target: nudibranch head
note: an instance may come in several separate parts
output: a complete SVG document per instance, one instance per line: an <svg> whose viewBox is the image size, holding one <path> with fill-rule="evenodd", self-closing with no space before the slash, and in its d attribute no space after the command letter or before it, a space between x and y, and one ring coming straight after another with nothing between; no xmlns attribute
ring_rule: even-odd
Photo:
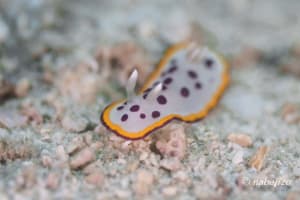
<svg viewBox="0 0 300 200"><path fill-rule="evenodd" d="M108 128L120 136L129 139L139 139L144 137L151 132L167 123L173 119L177 119L187 122L193 122L201 119L206 116L211 109L216 105L220 97L223 93L229 82L229 72L228 65L221 56L212 51L207 48L197 48L187 44L178 44L169 49L138 94L134 92L138 74L136 70L131 74L126 88L127 92L127 98L111 104L105 108L101 115L102 123Z"/></svg>

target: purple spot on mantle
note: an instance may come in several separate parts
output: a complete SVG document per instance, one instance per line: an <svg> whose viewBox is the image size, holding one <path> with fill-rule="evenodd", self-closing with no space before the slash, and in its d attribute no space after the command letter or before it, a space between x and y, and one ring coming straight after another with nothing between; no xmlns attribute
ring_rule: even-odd
<svg viewBox="0 0 300 200"><path fill-rule="evenodd" d="M157 101L160 105L161 103L162 105L167 103L167 98L166 100L165 96L161 95L157 97Z"/></svg>
<svg viewBox="0 0 300 200"><path fill-rule="evenodd" d="M188 97L189 96L189 92L188 88L184 87L182 88L181 88L180 92L183 97Z"/></svg>
<svg viewBox="0 0 300 200"><path fill-rule="evenodd" d="M123 121L123 122L127 120L128 119L128 115L126 114L125 114L121 117L121 121Z"/></svg>
<svg viewBox="0 0 300 200"><path fill-rule="evenodd" d="M143 113L141 113L140 116L141 119L143 119L147 116Z"/></svg>
<svg viewBox="0 0 300 200"><path fill-rule="evenodd" d="M178 69L177 66L172 66L168 71L168 73L172 73L176 71Z"/></svg>
<svg viewBox="0 0 300 200"><path fill-rule="evenodd" d="M144 93L147 93L151 91L152 89L153 88L149 88L145 90Z"/></svg>
<svg viewBox="0 0 300 200"><path fill-rule="evenodd" d="M155 118L159 117L160 116L160 112L158 111L153 111L152 113L152 117Z"/></svg>
<svg viewBox="0 0 300 200"><path fill-rule="evenodd" d="M170 77L169 77L164 80L164 84L169 84L174 80Z"/></svg>
<svg viewBox="0 0 300 200"><path fill-rule="evenodd" d="M117 107L117 110L121 110L125 107L124 106L121 106Z"/></svg>
<svg viewBox="0 0 300 200"><path fill-rule="evenodd" d="M198 76L196 72L192 70L190 70L187 72L189 77L193 79L196 79Z"/></svg>
<svg viewBox="0 0 300 200"><path fill-rule="evenodd" d="M200 82L196 82L195 85L196 90L197 89L201 89L202 88L202 84Z"/></svg>
<svg viewBox="0 0 300 200"><path fill-rule="evenodd" d="M139 109L140 108L139 105L133 105L132 107L131 105L130 111L135 112L137 112Z"/></svg>
<svg viewBox="0 0 300 200"><path fill-rule="evenodd" d="M205 66L208 68L211 68L212 67L214 63L212 59L208 58L206 60L205 58L204 64L205 62Z"/></svg>

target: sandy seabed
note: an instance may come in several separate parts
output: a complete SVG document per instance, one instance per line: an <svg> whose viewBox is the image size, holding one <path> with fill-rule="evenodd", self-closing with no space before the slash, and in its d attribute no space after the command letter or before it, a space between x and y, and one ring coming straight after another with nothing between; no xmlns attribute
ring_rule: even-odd
<svg viewBox="0 0 300 200"><path fill-rule="evenodd" d="M296 0L282 1L278 0L180 1L139 1L135 0L119 1L104 1L14 0L8 1L0 0L0 199L191 199L300 199L300 36L300 2ZM133 66L137 67L140 73L140 86L162 55L164 50L171 45L188 39L210 47L225 55L231 66L231 84L217 107L201 122L187 124L175 121L142 140L130 141L118 137L107 130L99 122L100 113L108 103L125 97L124 86Z"/></svg>

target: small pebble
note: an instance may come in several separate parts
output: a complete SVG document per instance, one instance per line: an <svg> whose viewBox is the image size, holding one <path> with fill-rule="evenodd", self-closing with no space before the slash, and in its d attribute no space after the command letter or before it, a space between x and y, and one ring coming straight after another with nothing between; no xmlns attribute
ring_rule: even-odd
<svg viewBox="0 0 300 200"><path fill-rule="evenodd" d="M94 151L87 147L85 148L73 156L70 161L70 165L71 169L78 169L83 167L95 160L96 156Z"/></svg>
<svg viewBox="0 0 300 200"><path fill-rule="evenodd" d="M93 173L97 171L100 171L99 164L96 160L95 162L90 163L84 167L83 172L82 170L83 174L87 175Z"/></svg>
<svg viewBox="0 0 300 200"><path fill-rule="evenodd" d="M96 151L100 149L104 146L102 142L101 141L97 141L91 144L90 145L91 149L95 150Z"/></svg>
<svg viewBox="0 0 300 200"><path fill-rule="evenodd" d="M292 191L288 192L288 193L285 200L299 200L300 194L300 190L296 191Z"/></svg>
<svg viewBox="0 0 300 200"><path fill-rule="evenodd" d="M144 161L145 160L149 157L149 153L147 152L142 152L139 158L140 161Z"/></svg>
<svg viewBox="0 0 300 200"><path fill-rule="evenodd" d="M59 182L59 176L55 173L49 173L49 174L46 180L46 187L49 189L53 190L57 189Z"/></svg>
<svg viewBox="0 0 300 200"><path fill-rule="evenodd" d="M144 169L142 169L137 172L137 176L134 184L133 187L134 190L137 195L143 196L150 193L148 192L150 192L154 182L154 178L153 174L149 171Z"/></svg>
<svg viewBox="0 0 300 200"><path fill-rule="evenodd" d="M46 70L43 74L43 81L48 84L52 84L54 81L55 77L53 73L54 72L52 72L48 70Z"/></svg>
<svg viewBox="0 0 300 200"><path fill-rule="evenodd" d="M286 73L293 75L297 77L300 77L300 59L292 59L287 63L286 63L281 66L281 70Z"/></svg>
<svg viewBox="0 0 300 200"><path fill-rule="evenodd" d="M99 186L103 185L104 181L104 175L99 171L94 171L94 172L86 176L85 179L87 183L97 186Z"/></svg>
<svg viewBox="0 0 300 200"><path fill-rule="evenodd" d="M49 167L47 168L52 167L53 163L53 161L51 157L47 155L43 155L42 158L42 165L45 167Z"/></svg>
<svg viewBox="0 0 300 200"><path fill-rule="evenodd" d="M69 157L65 151L64 147L61 145L59 145L56 149L56 155L58 159L59 160L63 162L67 161Z"/></svg>
<svg viewBox="0 0 300 200"><path fill-rule="evenodd" d="M190 181L190 179L186 171L182 170L178 171L177 171L173 173L173 177L175 181L176 179L176 182L183 182L188 185L188 184Z"/></svg>
<svg viewBox="0 0 300 200"><path fill-rule="evenodd" d="M41 124L44 120L43 121L43 117L40 112L40 111L37 110L37 108L30 104L23 104L21 110L21 114L25 116L26 117L28 122L32 122L36 124Z"/></svg>
<svg viewBox="0 0 300 200"><path fill-rule="evenodd" d="M249 162L249 166L256 169L256 170L260 171L262 169L264 162L266 156L268 151L269 151L269 147L265 146L261 146L250 160Z"/></svg>
<svg viewBox="0 0 300 200"><path fill-rule="evenodd" d="M172 197L176 195L177 191L178 190L176 186L168 186L162 189L163 196L164 195L167 197Z"/></svg>
<svg viewBox="0 0 300 200"><path fill-rule="evenodd" d="M12 97L15 97L15 94L14 89L15 91L15 86L7 81L0 79L0 102L4 100L8 99Z"/></svg>
<svg viewBox="0 0 300 200"><path fill-rule="evenodd" d="M295 124L300 122L300 110L296 104L291 103L287 103L283 105L281 112L281 116L284 121L289 124Z"/></svg>
<svg viewBox="0 0 300 200"><path fill-rule="evenodd" d="M232 133L228 135L227 139L231 142L238 144L243 147L251 147L253 142L252 141L251 137L245 134L241 133Z"/></svg>
<svg viewBox="0 0 300 200"><path fill-rule="evenodd" d="M130 199L130 195L131 195L130 191L126 190L118 189L115 191L116 196L121 199Z"/></svg>
<svg viewBox="0 0 300 200"><path fill-rule="evenodd" d="M30 81L27 79L23 79L19 81L16 86L15 91L16 96L20 98L23 97L25 97L28 93L31 87Z"/></svg>
<svg viewBox="0 0 300 200"><path fill-rule="evenodd" d="M84 142L88 145L91 145L93 141L93 136L91 132L89 131L87 132L83 135Z"/></svg>
<svg viewBox="0 0 300 200"><path fill-rule="evenodd" d="M17 176L16 179L16 184L17 184L19 189L26 189L31 188L35 186L37 182L37 175L36 168L33 164L29 164L29 165L25 167L22 171L21 175Z"/></svg>
<svg viewBox="0 0 300 200"><path fill-rule="evenodd" d="M68 154L71 154L81 149L86 146L86 142L85 144L84 139L82 136L78 136L74 138L67 147L66 149Z"/></svg>
<svg viewBox="0 0 300 200"><path fill-rule="evenodd" d="M139 165L139 162L137 161L132 161L134 162L129 162L126 168L128 172L128 173L132 173L132 172L136 171Z"/></svg>
<svg viewBox="0 0 300 200"><path fill-rule="evenodd" d="M160 166L161 167L167 170L171 171L175 171L179 170L182 166L181 162L178 159L174 158L166 158L162 160L161 159Z"/></svg>

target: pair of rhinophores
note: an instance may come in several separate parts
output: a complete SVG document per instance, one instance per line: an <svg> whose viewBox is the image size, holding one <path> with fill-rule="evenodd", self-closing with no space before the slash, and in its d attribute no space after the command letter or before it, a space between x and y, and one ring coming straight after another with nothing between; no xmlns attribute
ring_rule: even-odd
<svg viewBox="0 0 300 200"><path fill-rule="evenodd" d="M229 82L229 68L225 60L219 55L206 47L200 48L192 44L184 43L180 43L169 48L138 94L135 93L135 87L138 76L137 70L134 70L130 76L126 88L127 94L127 98L111 104L106 107L101 115L101 120L104 125L119 136L129 139L139 139L144 137L153 131L174 119L181 120L187 122L193 122L201 119L206 116L211 109L216 105L227 86Z"/></svg>

